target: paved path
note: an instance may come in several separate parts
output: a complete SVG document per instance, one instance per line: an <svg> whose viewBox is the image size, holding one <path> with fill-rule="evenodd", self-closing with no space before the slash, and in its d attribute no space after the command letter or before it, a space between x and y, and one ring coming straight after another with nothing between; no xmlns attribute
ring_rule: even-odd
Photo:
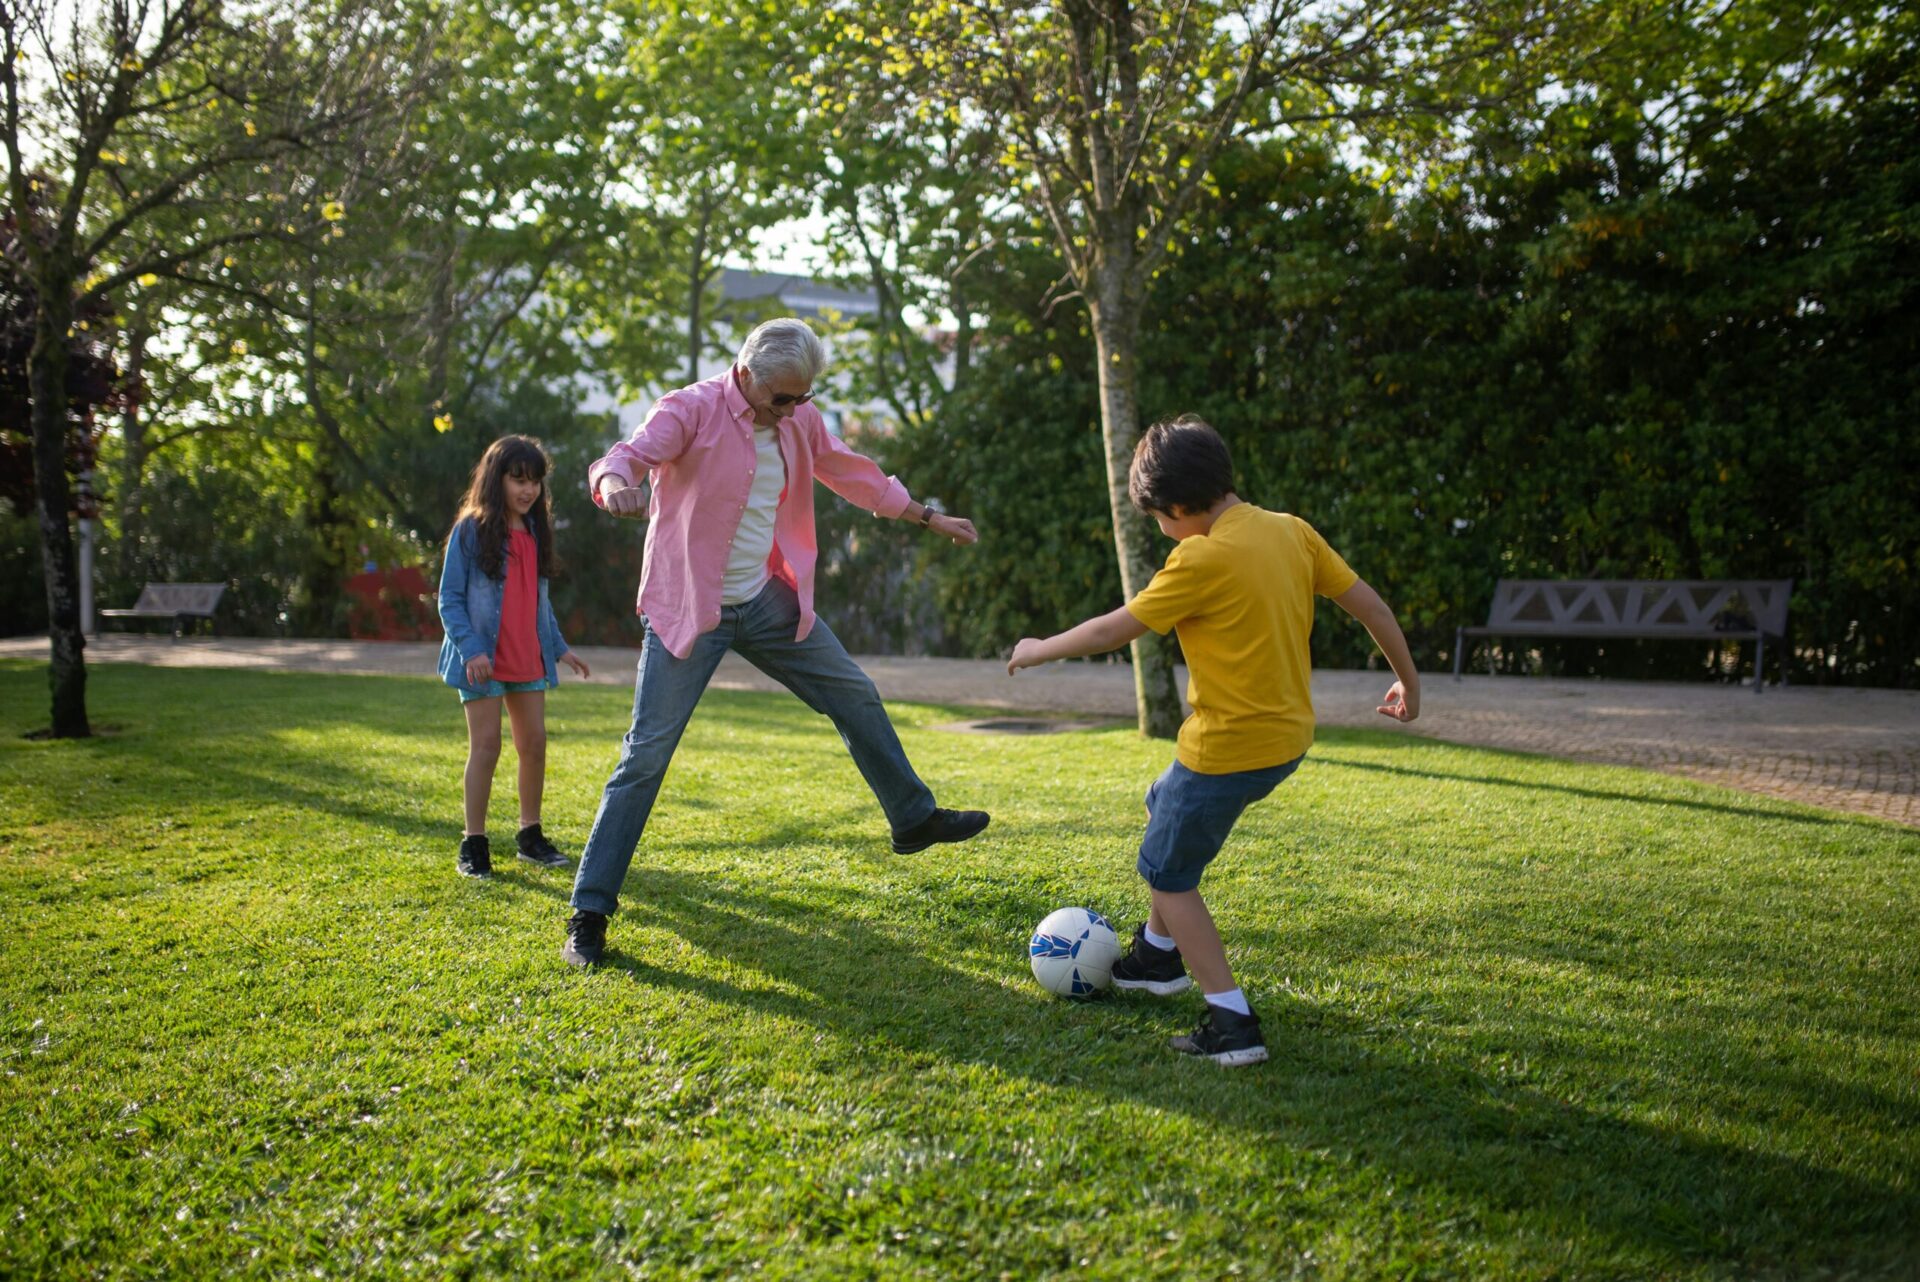
<svg viewBox="0 0 1920 1282"><path fill-rule="evenodd" d="M1372 711L1390 679L1383 673L1316 671L1313 698L1321 725L1382 728L1465 744L1641 767L1920 827L1920 692L1842 688L1772 688L1762 695L1726 686L1472 676L1459 683L1440 673L1425 682L1422 719L1401 728ZM1024 711L1129 718L1134 714L1131 669L1119 664L1057 664L1009 678L996 661L864 656L859 661L888 699ZM88 641L88 661L380 674L428 674L434 670L436 644L193 638L109 634ZM582 647L596 684L630 684L635 656L632 650ZM779 688L737 656L727 656L714 683L725 689ZM0 639L0 657L45 660L49 651L45 638Z"/></svg>

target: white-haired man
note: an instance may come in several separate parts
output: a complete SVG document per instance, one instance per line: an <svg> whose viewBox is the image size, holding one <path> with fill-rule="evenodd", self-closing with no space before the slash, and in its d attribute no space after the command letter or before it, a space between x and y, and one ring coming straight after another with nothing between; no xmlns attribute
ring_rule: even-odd
<svg viewBox="0 0 1920 1282"><path fill-rule="evenodd" d="M734 649L833 722L891 824L893 850L904 854L970 838L988 826L986 812L943 810L912 769L872 683L814 612L814 480L880 517L908 520L964 546L978 540L970 521L934 512L910 498L902 484L832 435L811 400L826 358L820 339L800 320L766 322L750 333L730 371L663 396L631 439L620 442L588 470L595 502L615 516L649 519L638 608L644 624L631 727L603 796L578 869L563 955L573 965L593 965L604 951L606 924L674 752L697 702L725 652Z"/></svg>

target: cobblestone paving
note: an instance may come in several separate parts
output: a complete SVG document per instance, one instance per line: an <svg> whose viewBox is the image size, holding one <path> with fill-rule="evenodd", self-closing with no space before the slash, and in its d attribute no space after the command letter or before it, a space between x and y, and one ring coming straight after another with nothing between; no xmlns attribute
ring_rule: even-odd
<svg viewBox="0 0 1920 1282"><path fill-rule="evenodd" d="M1422 717L1403 727L1373 712L1391 679L1386 673L1315 672L1313 690L1321 725L1373 727L1464 744L1647 768L1753 792L1920 827L1920 692L1844 688L1774 687L1757 696L1745 687L1471 676L1457 683L1443 673L1424 682ZM1057 664L1009 678L995 661L864 657L860 662L889 699L1022 711L1132 718L1132 670L1120 664ZM151 637L114 633L89 640L88 661L383 674L430 674L438 646L407 643ZM583 647L595 684L630 684L635 654L631 650ZM714 682L723 689L778 689L776 685L736 656L728 656ZM0 657L46 660L45 638L0 639Z"/></svg>

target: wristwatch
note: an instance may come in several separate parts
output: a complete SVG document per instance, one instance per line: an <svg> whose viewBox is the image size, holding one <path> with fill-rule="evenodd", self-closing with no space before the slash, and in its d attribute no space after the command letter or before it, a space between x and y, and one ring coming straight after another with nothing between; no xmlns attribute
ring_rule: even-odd
<svg viewBox="0 0 1920 1282"><path fill-rule="evenodd" d="M918 524L923 528L928 528L935 511L927 504L923 504L923 512Z"/></svg>

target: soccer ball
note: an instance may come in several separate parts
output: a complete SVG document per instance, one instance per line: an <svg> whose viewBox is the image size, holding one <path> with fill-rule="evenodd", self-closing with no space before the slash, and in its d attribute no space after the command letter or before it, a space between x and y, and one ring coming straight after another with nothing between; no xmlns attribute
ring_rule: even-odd
<svg viewBox="0 0 1920 1282"><path fill-rule="evenodd" d="M1109 986L1112 966L1120 955L1120 946L1111 924L1103 916L1086 908L1068 907L1053 912L1039 923L1030 939L1030 962L1035 978L1043 988L1057 995L1074 998L1086 998Z"/></svg>

